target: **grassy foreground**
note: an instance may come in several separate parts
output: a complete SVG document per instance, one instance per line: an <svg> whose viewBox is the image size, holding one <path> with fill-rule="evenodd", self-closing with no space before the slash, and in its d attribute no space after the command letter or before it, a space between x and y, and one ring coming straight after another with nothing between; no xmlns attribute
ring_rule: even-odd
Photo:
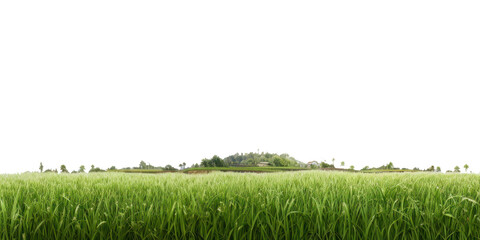
<svg viewBox="0 0 480 240"><path fill-rule="evenodd" d="M45 174L0 175L0 239L480 239L480 175L411 173L401 174L369 174L314 171L260 174L242 173L215 173L200 175L169 173L159 175L114 173L65 175Z"/></svg>

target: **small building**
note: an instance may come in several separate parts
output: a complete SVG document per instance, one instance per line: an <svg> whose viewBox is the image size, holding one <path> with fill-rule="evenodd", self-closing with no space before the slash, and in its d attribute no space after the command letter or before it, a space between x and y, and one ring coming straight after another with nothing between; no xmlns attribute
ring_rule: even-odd
<svg viewBox="0 0 480 240"><path fill-rule="evenodd" d="M318 167L319 165L320 164L316 161L311 161L307 163L307 167L311 167L310 168L313 166L314 166Z"/></svg>
<svg viewBox="0 0 480 240"><path fill-rule="evenodd" d="M270 163L268 162L261 162L256 165L259 167L265 167L270 166Z"/></svg>

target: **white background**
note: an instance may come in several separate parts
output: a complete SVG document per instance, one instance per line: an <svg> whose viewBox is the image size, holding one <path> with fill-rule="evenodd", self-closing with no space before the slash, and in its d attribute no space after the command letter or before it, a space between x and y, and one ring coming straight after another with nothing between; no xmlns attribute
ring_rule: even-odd
<svg viewBox="0 0 480 240"><path fill-rule="evenodd" d="M342 161L359 169L365 166L380 166L391 161L398 167L427 167L440 165L443 171L468 163L474 173L480 172L480 87L480 5L478 1L236 1L0 1L0 173L37 171L40 161L48 168L56 168L65 163L70 171L93 164L102 168L136 166L141 159L156 166L186 162L188 166L214 154L224 157L237 152L259 152L287 153L304 162L336 159L337 166Z"/></svg>

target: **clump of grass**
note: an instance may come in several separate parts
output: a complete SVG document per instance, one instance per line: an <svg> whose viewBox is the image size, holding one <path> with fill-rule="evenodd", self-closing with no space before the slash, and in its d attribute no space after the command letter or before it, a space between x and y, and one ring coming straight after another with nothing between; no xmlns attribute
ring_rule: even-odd
<svg viewBox="0 0 480 240"><path fill-rule="evenodd" d="M204 175L192 175L173 173L157 175L112 173L67 175L45 174L0 175L0 239L6 239L478 239L480 232L479 204L480 198L480 177L476 175L451 175L420 173L410 174L362 174L335 172L306 171L263 174L215 173Z"/></svg>

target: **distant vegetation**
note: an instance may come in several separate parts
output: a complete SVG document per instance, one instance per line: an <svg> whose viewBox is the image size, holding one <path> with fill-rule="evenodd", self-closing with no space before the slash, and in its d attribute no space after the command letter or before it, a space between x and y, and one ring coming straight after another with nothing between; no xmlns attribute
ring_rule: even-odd
<svg viewBox="0 0 480 240"><path fill-rule="evenodd" d="M188 173L197 172L201 173L207 171L233 172L255 172L259 173L264 172L273 172L290 171L294 171L307 170L306 168L298 167L203 167L199 168L189 168L184 170L183 172Z"/></svg>
<svg viewBox="0 0 480 240"><path fill-rule="evenodd" d="M295 159L287 154L282 154L280 155L272 153L255 153L252 152L248 153L238 153L234 154L222 159L216 155L209 159L203 159L199 167L215 167L238 166L243 166L241 167L250 166L256 166L261 163L268 163L269 166L284 167L291 166L291 167L300 165L300 162Z"/></svg>
<svg viewBox="0 0 480 240"><path fill-rule="evenodd" d="M229 171L236 171L241 172L243 168L249 168L248 171L257 172L268 172L272 171L292 169L297 170L308 170L313 169L336 171L356 171L354 165L351 165L346 169L344 160L340 162L341 169L334 166L335 161L334 157L330 163L325 160L320 162L314 161L304 163L287 154L265 153L257 153L252 152L248 153L237 153L224 158L215 155L211 158L204 158L198 163L193 164L188 169L185 162L178 165L178 169L169 164L163 167L159 166L155 166L142 160L137 166L118 169L114 166L104 170L93 165L88 172L101 172L112 171L133 173L135 172L142 173L153 173L177 171L189 172L193 170L197 171L202 170L209 170L228 171L222 168L228 168ZM393 163L391 162L379 167L373 167L365 166L359 171L368 173L379 172L414 172L418 171L435 172L441 172L441 168L433 165L426 169L422 170L416 167L412 169L395 167ZM40 172L49 172L58 173L58 169L48 169L44 170L44 166L41 162L39 168ZM85 173L86 169L83 164L79 169L71 172L72 173ZM453 171L447 169L446 173L460 173L460 167L456 165ZM69 171L65 165L60 165L60 173L70 173ZM463 167L466 173L470 166L466 163ZM278 170L270 170L276 168Z"/></svg>

